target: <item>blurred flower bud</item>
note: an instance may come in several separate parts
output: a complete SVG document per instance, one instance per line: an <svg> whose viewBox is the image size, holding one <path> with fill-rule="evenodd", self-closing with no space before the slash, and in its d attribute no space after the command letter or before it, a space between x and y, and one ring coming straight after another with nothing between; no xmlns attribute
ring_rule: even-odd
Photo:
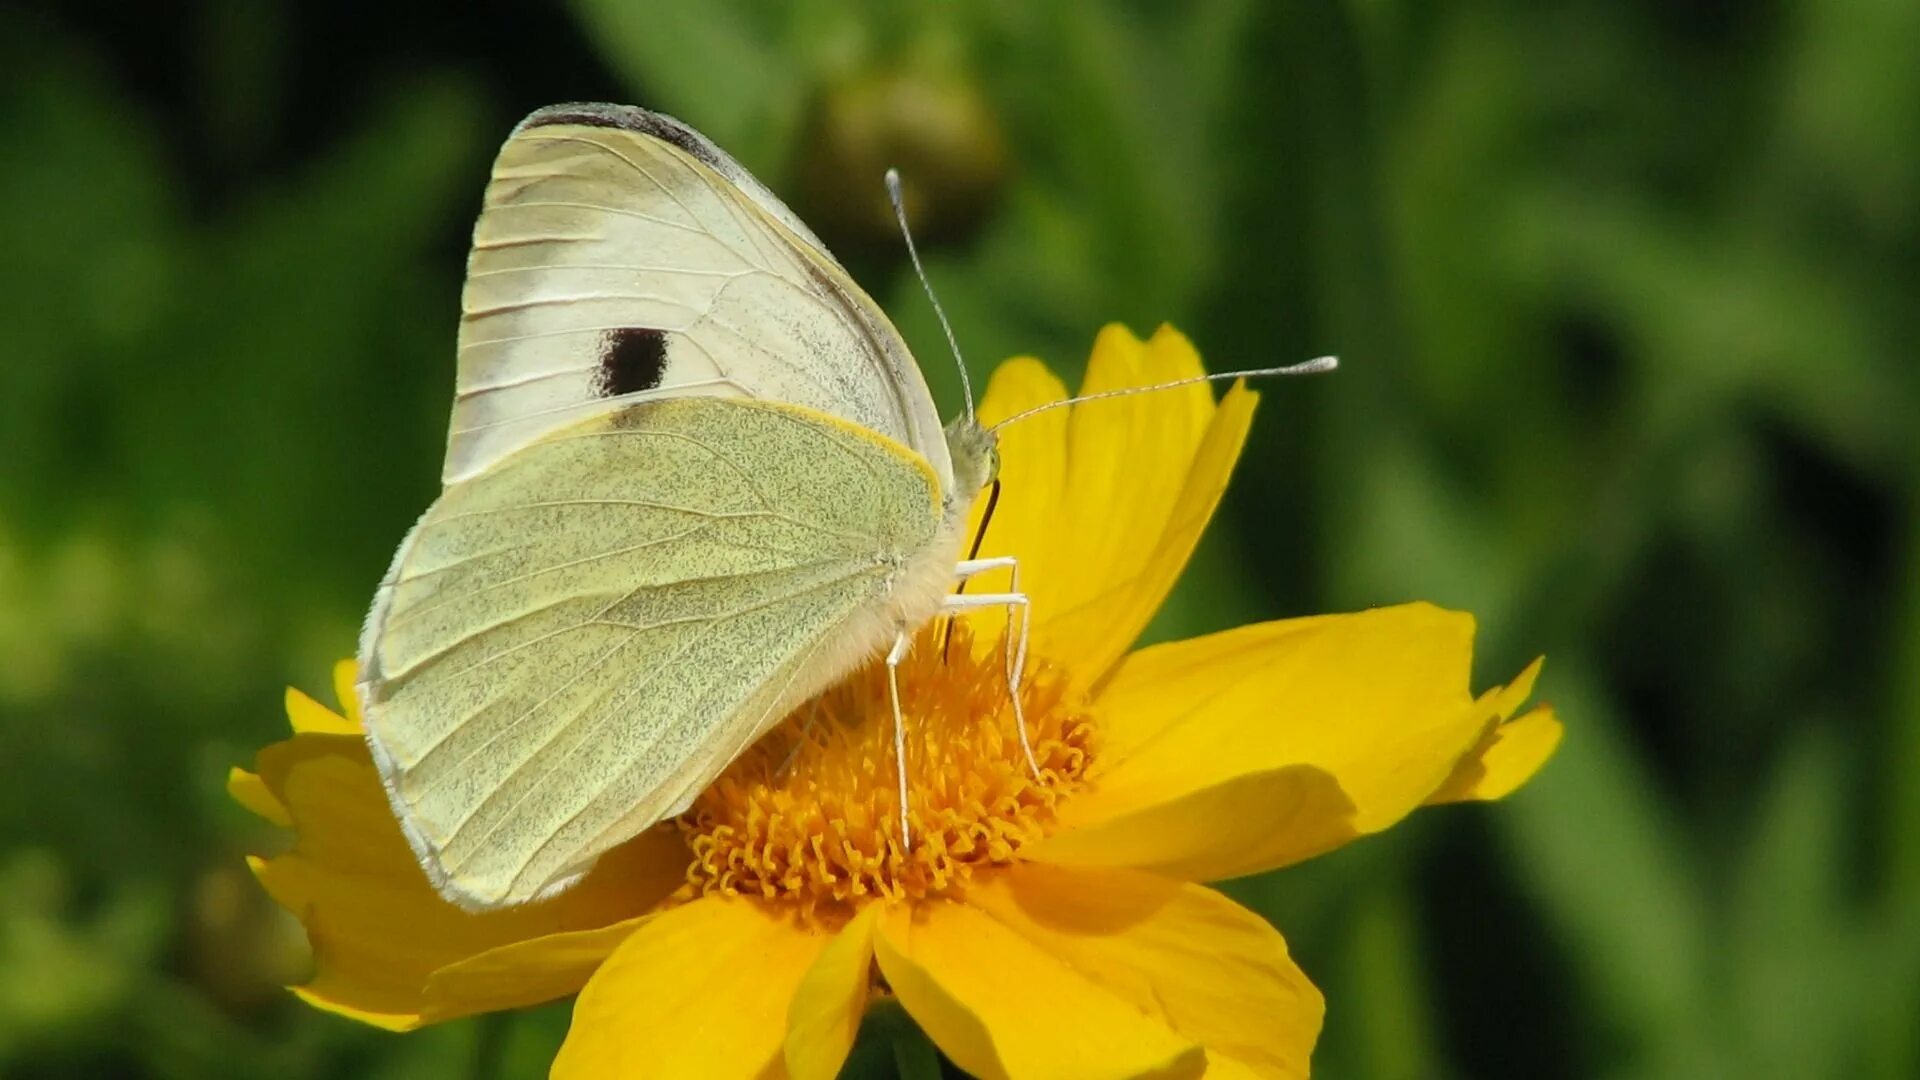
<svg viewBox="0 0 1920 1080"><path fill-rule="evenodd" d="M887 167L899 168L905 202L916 237L930 241L971 231L990 208L1008 175L1008 151L999 121L974 82L961 74L916 69L862 73L825 86L812 104L799 152L797 175L803 215L836 243L867 245L897 244L897 231L882 180Z"/></svg>

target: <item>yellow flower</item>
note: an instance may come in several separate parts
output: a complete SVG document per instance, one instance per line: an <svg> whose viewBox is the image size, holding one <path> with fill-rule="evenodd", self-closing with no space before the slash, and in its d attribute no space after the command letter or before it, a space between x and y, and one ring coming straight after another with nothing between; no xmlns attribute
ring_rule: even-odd
<svg viewBox="0 0 1920 1080"><path fill-rule="evenodd" d="M869 666L803 708L731 767L684 816L615 850L575 889L532 907L472 916L438 899L402 840L359 734L349 662L335 672L344 716L289 690L293 735L229 778L236 799L297 835L290 851L253 864L267 891L307 925L317 974L295 992L316 1006L393 1030L580 993L555 1077L654 1075L832 1077L841 1066L869 1000L892 994L957 1065L979 1076L1306 1075L1324 1004L1269 923L1199 883L1284 866L1389 826L1423 803L1503 797L1530 777L1555 749L1561 726L1544 706L1515 719L1539 665L1476 699L1468 690L1473 619L1422 604L1267 623L1128 653L1190 554L1242 447L1257 395L1237 385L1218 402L1200 385L1049 412L1003 431L1003 492L982 555L1017 554L1033 604L1032 667L1021 698L1043 777L1033 777L1015 729L994 616L930 626L903 671L912 847L900 845L891 720L882 676ZM1200 373L1191 344L1166 327L1145 343L1112 326L1097 338L1083 393ZM979 410L987 422L1066 394L1041 364L1022 358L999 369Z"/></svg>

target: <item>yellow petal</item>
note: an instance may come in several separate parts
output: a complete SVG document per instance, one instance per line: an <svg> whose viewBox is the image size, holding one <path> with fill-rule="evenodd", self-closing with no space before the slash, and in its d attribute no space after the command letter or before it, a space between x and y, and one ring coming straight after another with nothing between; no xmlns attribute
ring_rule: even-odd
<svg viewBox="0 0 1920 1080"><path fill-rule="evenodd" d="M285 707L292 730L297 734L345 735L358 737L361 732L359 725L335 712L299 690L289 687L284 695Z"/></svg>
<svg viewBox="0 0 1920 1080"><path fill-rule="evenodd" d="M292 823L286 809L267 787L262 779L254 773L233 766L229 771L227 783L227 794L243 807L272 823L284 827L289 827Z"/></svg>
<svg viewBox="0 0 1920 1080"><path fill-rule="evenodd" d="M298 837L292 850L256 864L256 873L271 896L305 923L315 953L316 975L301 995L320 1007L393 1028L450 1015L529 1004L576 990L592 963L578 962L584 948L610 949L615 941L568 936L571 932L603 928L640 915L679 884L688 859L684 843L673 830L654 830L605 856L581 885L546 902L501 912L473 915L442 900L432 889L400 832L359 735L302 734L263 750L257 771L262 784L285 808ZM429 993L436 971L524 942L524 947L488 957L469 973L453 973ZM517 980L499 973L499 967L524 961L527 975ZM554 936L553 956L539 942Z"/></svg>
<svg viewBox="0 0 1920 1080"><path fill-rule="evenodd" d="M1019 864L969 892L968 901L1081 974L1204 1048L1215 1070L1231 1059L1258 1075L1305 1077L1324 1014L1323 997L1290 958L1283 938L1263 919L1209 888L1124 870L1074 870Z"/></svg>
<svg viewBox="0 0 1920 1080"><path fill-rule="evenodd" d="M363 724L356 687L357 677L357 662L351 658L336 661L332 671L333 689L343 714L356 729L360 729Z"/></svg>
<svg viewBox="0 0 1920 1080"><path fill-rule="evenodd" d="M1222 1056L1210 1056L1203 1076L1208 1080L1255 1080L1268 1074L1256 1070L1236 1060Z"/></svg>
<svg viewBox="0 0 1920 1080"><path fill-rule="evenodd" d="M1068 409L1057 409L1029 418L998 432L1001 488L979 552L984 556L1017 554L1022 564L1022 587L1057 576L1054 560L1060 507L1065 484ZM996 367L978 410L980 422L989 425L1033 407L1065 399L1066 388L1040 361L1030 358L1015 358ZM967 614L978 648L993 648L1006 621L1003 612L987 609ZM984 495L975 502L966 535L968 544L979 534L988 500ZM1008 586L1004 578L977 582L972 591Z"/></svg>
<svg viewBox="0 0 1920 1080"><path fill-rule="evenodd" d="M874 953L894 993L935 1044L966 1072L979 1077L1166 1077L1199 1075L1206 1059L1198 1046L1073 967L1071 963L1040 948L980 910L956 902L938 901L913 907L895 906L881 917Z"/></svg>
<svg viewBox="0 0 1920 1080"><path fill-rule="evenodd" d="M1257 396L1239 386L1230 390L1217 409L1206 385L1192 386L1085 403L1020 422L1003 431L1003 508L1010 522L989 529L982 555L1016 555L1022 562L1022 586L1032 599L1034 651L1066 664L1090 684L1103 676L1144 628L1170 589L1209 519L1241 449ZM1117 325L1105 328L1095 342L1082 394L1170 381L1201 373L1199 358L1185 337L1165 326L1145 343ZM987 423L1003 418L1001 408L1058 398L1023 369L1011 377L1026 393L990 394L980 413Z"/></svg>
<svg viewBox="0 0 1920 1080"><path fill-rule="evenodd" d="M1244 443L1257 396L1239 386L1230 390L1216 411L1210 387L1199 385L1086 403L1072 410L1061 540L1077 573L1063 575L1062 586L1035 600L1035 623L1048 654L1098 678L1123 656L1165 598L1211 516ZM1170 381L1203 373L1197 354L1183 336L1165 326L1144 344L1115 325L1099 334L1081 390L1084 394Z"/></svg>
<svg viewBox="0 0 1920 1080"><path fill-rule="evenodd" d="M838 1075L854 1042L871 992L874 927L881 905L869 903L826 945L800 982L789 1008L784 1050L786 1068L794 1080L829 1080Z"/></svg>
<svg viewBox="0 0 1920 1080"><path fill-rule="evenodd" d="M1467 693L1473 628L1471 617L1415 604L1360 613L1273 622L1144 650L1125 661L1098 700L1103 744L1093 785L1060 805L1061 833L1022 851L1034 859L1082 865L1125 865L1207 879L1282 865L1394 823L1436 791L1493 719L1493 698L1477 702Z"/></svg>
<svg viewBox="0 0 1920 1080"><path fill-rule="evenodd" d="M644 915L599 928L551 934L492 948L434 971L428 976L422 998L421 1017L426 1023L558 999L577 992L604 961L626 938L655 915Z"/></svg>
<svg viewBox="0 0 1920 1080"><path fill-rule="evenodd" d="M421 1014L398 995L368 994L365 984L358 984L352 975L343 976L337 969L329 967L318 971L308 983L289 988L297 997L317 1009L386 1030L400 1032L414 1030L426 1022ZM317 957L327 950L330 937L315 919L309 919L306 925L310 946Z"/></svg>
<svg viewBox="0 0 1920 1080"><path fill-rule="evenodd" d="M1490 801L1503 798L1527 782L1555 752L1563 734L1563 727L1549 706L1540 706L1519 719L1506 722L1488 731L1478 746L1460 761L1446 783L1426 800L1430 804L1472 800Z"/></svg>
<svg viewBox="0 0 1920 1080"><path fill-rule="evenodd" d="M782 1050L789 1006L802 980L832 937L829 932L798 929L790 919L746 899L709 897L664 911L646 922L611 955L589 981L575 1005L571 1026L550 1074L556 1080L643 1076L756 1077L783 1071Z"/></svg>
<svg viewBox="0 0 1920 1080"><path fill-rule="evenodd" d="M1042 841L1022 847L1022 857L1067 867L1130 867L1188 881L1217 881L1287 865L1327 852L1359 836L1353 804L1331 775L1309 766L1291 766L1242 776L1085 824L1071 825Z"/></svg>
<svg viewBox="0 0 1920 1080"><path fill-rule="evenodd" d="M1481 696L1497 718L1503 721L1510 719L1531 695L1544 664L1544 657L1538 657L1506 685L1494 688Z"/></svg>

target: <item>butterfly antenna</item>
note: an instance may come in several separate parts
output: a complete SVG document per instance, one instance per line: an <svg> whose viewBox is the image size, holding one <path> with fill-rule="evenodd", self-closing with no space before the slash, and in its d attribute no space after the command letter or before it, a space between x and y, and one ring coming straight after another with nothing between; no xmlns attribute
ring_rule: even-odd
<svg viewBox="0 0 1920 1080"><path fill-rule="evenodd" d="M1054 409L1106 399L1160 391L1201 383L1247 378L1317 374L1336 370L1340 364L1334 356L1324 356L1288 366L1212 373L1143 386L1111 390L1073 397L1036 406L1010 416L992 425L988 430L996 431L1013 423Z"/></svg>
<svg viewBox="0 0 1920 1080"><path fill-rule="evenodd" d="M955 360L966 401L966 412L969 423L974 420L974 399L967 368L958 346L956 337L942 306L926 274L910 231L904 206L901 180L898 168L889 168L885 175L885 182L891 204L915 271L930 301L946 337Z"/></svg>

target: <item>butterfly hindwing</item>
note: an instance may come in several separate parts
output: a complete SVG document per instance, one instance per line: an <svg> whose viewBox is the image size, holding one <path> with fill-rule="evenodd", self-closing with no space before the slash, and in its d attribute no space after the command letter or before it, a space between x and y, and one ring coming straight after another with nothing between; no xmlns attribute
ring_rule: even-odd
<svg viewBox="0 0 1920 1080"><path fill-rule="evenodd" d="M891 631L876 614L898 566L931 544L941 521L940 487L924 460L898 444L806 409L695 397L627 407L555 431L443 494L404 544L375 602L363 647L361 679L369 737L403 826L441 891L475 908L526 902L574 876L608 847L685 804L755 737L848 664L878 648Z"/></svg>

